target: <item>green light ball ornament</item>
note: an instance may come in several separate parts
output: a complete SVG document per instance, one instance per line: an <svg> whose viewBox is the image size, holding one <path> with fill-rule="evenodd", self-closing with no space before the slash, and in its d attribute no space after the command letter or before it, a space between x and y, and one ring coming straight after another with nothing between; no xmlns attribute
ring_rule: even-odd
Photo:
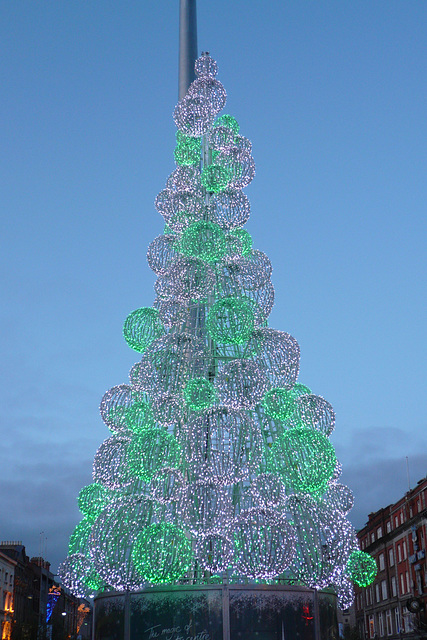
<svg viewBox="0 0 427 640"><path fill-rule="evenodd" d="M93 522L105 507L107 504L111 493L102 485L97 483L93 483L82 488L78 496L78 506L81 512L85 515L87 519Z"/></svg>
<svg viewBox="0 0 427 640"><path fill-rule="evenodd" d="M281 475L286 485L290 485L296 492L311 494L315 496L325 492L329 481L333 476L337 460L334 449L328 438L316 431L307 429L293 428L286 431L275 441L270 451L269 464L270 470Z"/></svg>
<svg viewBox="0 0 427 640"><path fill-rule="evenodd" d="M253 243L251 235L244 229L240 228L230 230L230 235L231 235L239 239L242 244L242 255L245 256L250 254L252 250Z"/></svg>
<svg viewBox="0 0 427 640"><path fill-rule="evenodd" d="M223 114L217 118L214 123L214 127L221 126L227 127L233 131L236 135L239 133L240 127L236 119L232 116L227 114Z"/></svg>
<svg viewBox="0 0 427 640"><path fill-rule="evenodd" d="M265 395L262 401L262 404L267 415L273 419L284 422L292 410L294 399L291 392L282 387L277 387L268 391Z"/></svg>
<svg viewBox="0 0 427 640"><path fill-rule="evenodd" d="M180 445L175 438L163 429L155 428L147 428L140 434L136 434L133 438L128 449L127 460L128 467L133 475L141 479L146 482L150 482L153 477L157 472L166 467L175 468L179 467L182 453Z"/></svg>
<svg viewBox="0 0 427 640"><path fill-rule="evenodd" d="M176 135L176 139L177 145L197 147L200 151L201 141L201 137L194 137L188 136L181 131L177 129Z"/></svg>
<svg viewBox="0 0 427 640"><path fill-rule="evenodd" d="M89 549L89 538L92 529L93 521L85 517L79 522L72 533L70 537L69 544L69 551L68 555L79 553L87 557Z"/></svg>
<svg viewBox="0 0 427 640"><path fill-rule="evenodd" d="M149 307L144 307L134 311L128 315L124 323L123 334L128 345L137 352L143 353L148 346L156 339L165 334L165 329L159 317L159 310Z"/></svg>
<svg viewBox="0 0 427 640"><path fill-rule="evenodd" d="M157 524L152 524L139 534L135 542L132 553L132 559L138 573L142 579L152 584L162 584L172 582L180 578L189 570L192 559L192 547L191 542L182 530L174 525L165 522Z"/></svg>
<svg viewBox="0 0 427 640"><path fill-rule="evenodd" d="M182 234L180 245L180 252L189 257L196 257L206 262L212 263L220 260L225 254L227 250L227 246L224 231L215 223L204 221L199 221L190 225Z"/></svg>
<svg viewBox="0 0 427 640"><path fill-rule="evenodd" d="M154 424L154 419L152 410L149 404L143 401L136 402L127 409L125 413L125 419L127 427L134 433L138 434L148 428L151 428Z"/></svg>
<svg viewBox="0 0 427 640"><path fill-rule="evenodd" d="M293 399L296 399L302 395L309 395L312 393L311 389L304 385L300 383L296 383L289 392L293 395Z"/></svg>
<svg viewBox="0 0 427 640"><path fill-rule="evenodd" d="M346 571L351 580L357 585L361 587L366 587L373 583L377 574L377 567L375 559L368 554L362 551L353 551L350 555L347 564Z"/></svg>
<svg viewBox="0 0 427 640"><path fill-rule="evenodd" d="M103 590L105 588L106 584L94 569L88 573L88 574L83 580L83 582L89 590L94 592Z"/></svg>
<svg viewBox="0 0 427 640"><path fill-rule="evenodd" d="M200 162L201 146L201 138L193 138L184 134L180 131L177 131L176 137L177 145L174 151L175 162L179 166L192 166L196 165Z"/></svg>
<svg viewBox="0 0 427 640"><path fill-rule="evenodd" d="M219 300L212 307L209 312L206 325L207 330L212 339L217 343L229 345L236 344L242 344L248 341L254 329L254 313L250 304L242 299L235 298L230 296Z"/></svg>
<svg viewBox="0 0 427 640"><path fill-rule="evenodd" d="M198 412L210 408L215 403L216 395L215 389L212 383L208 380L204 378L197 378L189 381L184 390L184 398L186 403L191 410Z"/></svg>
<svg viewBox="0 0 427 640"><path fill-rule="evenodd" d="M304 385L298 383L290 390L280 387L274 388L268 391L264 397L262 404L267 415L272 419L284 422L290 417L294 408L294 402L302 395L310 394L311 390Z"/></svg>
<svg viewBox="0 0 427 640"><path fill-rule="evenodd" d="M201 175L201 181L206 190L211 193L219 193L225 189L230 181L232 176L228 168L217 164L213 164L203 168Z"/></svg>

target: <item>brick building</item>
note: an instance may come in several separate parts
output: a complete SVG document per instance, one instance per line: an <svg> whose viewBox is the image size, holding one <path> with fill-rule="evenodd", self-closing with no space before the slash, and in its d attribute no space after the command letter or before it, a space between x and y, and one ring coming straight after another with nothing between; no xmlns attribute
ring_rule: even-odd
<svg viewBox="0 0 427 640"><path fill-rule="evenodd" d="M376 558L378 570L377 576L373 584L365 589L356 588L356 596L355 603L357 628L362 639L385 638L392 640L427 638L427 572L426 557L427 515L427 477L419 481L414 489L409 490L402 498L395 503L370 514L367 524L358 533L360 548Z"/></svg>
<svg viewBox="0 0 427 640"><path fill-rule="evenodd" d="M0 570L2 557L15 571L10 587L10 568L4 568L2 574L3 593L12 593L11 597L4 598L8 606L2 612L3 620L1 640L12 638L18 640L62 640L66 638L90 639L91 635L91 608L88 603L73 596L70 591L59 584L50 570L50 563L40 557L30 558L25 554L25 548L21 542L13 541L0 542ZM57 597L53 598L51 593L56 589ZM6 587L10 588L9 592L5 591Z"/></svg>

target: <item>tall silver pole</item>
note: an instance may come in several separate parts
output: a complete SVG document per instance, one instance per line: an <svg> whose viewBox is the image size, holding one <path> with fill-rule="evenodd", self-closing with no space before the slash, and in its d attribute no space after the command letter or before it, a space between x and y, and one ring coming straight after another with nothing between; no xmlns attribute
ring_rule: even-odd
<svg viewBox="0 0 427 640"><path fill-rule="evenodd" d="M179 35L179 76L178 99L181 100L185 95L191 82L195 79L194 64L197 57L197 28L196 5L196 0L180 0Z"/></svg>

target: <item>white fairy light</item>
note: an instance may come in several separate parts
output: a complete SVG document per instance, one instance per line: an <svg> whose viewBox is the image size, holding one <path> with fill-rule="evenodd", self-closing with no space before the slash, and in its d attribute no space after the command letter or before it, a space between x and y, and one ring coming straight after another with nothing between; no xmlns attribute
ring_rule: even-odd
<svg viewBox="0 0 427 640"><path fill-rule="evenodd" d="M295 534L293 529L285 519L278 517L274 511L253 508L243 512L236 518L234 533L237 550L236 567L238 572L250 578L259 578L270 579L276 577L285 571L289 566L295 553Z"/></svg>
<svg viewBox="0 0 427 640"><path fill-rule="evenodd" d="M217 376L215 384L220 402L231 409L250 409L256 406L261 400L268 387L268 380L263 370L254 362L247 360L240 360L236 359L226 364Z"/></svg>
<svg viewBox="0 0 427 640"><path fill-rule="evenodd" d="M130 441L130 437L122 436L112 436L101 444L95 456L93 466L93 481L111 489L117 489L130 485L135 478L127 467L127 454Z"/></svg>
<svg viewBox="0 0 427 640"><path fill-rule="evenodd" d="M296 427L302 426L316 430L327 436L331 434L335 425L335 413L330 403L320 396L310 394L301 396L296 402L294 411L289 419L289 426Z"/></svg>
<svg viewBox="0 0 427 640"><path fill-rule="evenodd" d="M114 433L126 433L128 430L126 422L126 410L134 403L136 399L134 390L128 385L118 385L106 392L103 397L100 406L100 412L103 420L110 430Z"/></svg>
<svg viewBox="0 0 427 640"><path fill-rule="evenodd" d="M190 467L195 476L206 482L221 485L230 485L248 477L251 472L255 472L259 466L262 453L262 441L260 432L251 418L246 413L222 408L214 408L190 420L188 426L188 444L189 450L188 459Z"/></svg>
<svg viewBox="0 0 427 640"><path fill-rule="evenodd" d="M239 189L228 189L213 196L208 203L208 211L209 219L217 224L225 230L238 227L242 227L248 221L250 214L250 204L246 195Z"/></svg>
<svg viewBox="0 0 427 640"><path fill-rule="evenodd" d="M179 255L177 251L177 238L172 235L160 235L149 244L147 255L147 260L150 267L157 275L166 274L175 260L178 259Z"/></svg>
<svg viewBox="0 0 427 640"><path fill-rule="evenodd" d="M216 78L217 64L207 53L195 62L196 79L174 111L177 128L176 166L154 202L166 225L164 232L148 246L147 261L156 276L154 305L136 309L126 318L124 336L128 345L142 356L129 372L129 383L112 387L101 400L101 417L113 435L100 445L93 462L93 483L81 491L78 502L84 517L72 533L69 556L59 570L65 585L79 596L102 589L134 590L149 584L208 581L210 577L232 569L237 580L294 580L310 588L334 587L342 608L351 605L353 586L346 568L358 547L356 535L346 515L353 505L351 489L337 482L342 470L328 438L335 425L333 406L298 382L300 346L290 334L265 326L274 304L271 261L263 252L252 248L252 238L244 227L250 216L250 202L242 190L256 175L250 141L239 133L238 121L228 114L218 115L226 101L225 89Z"/></svg>

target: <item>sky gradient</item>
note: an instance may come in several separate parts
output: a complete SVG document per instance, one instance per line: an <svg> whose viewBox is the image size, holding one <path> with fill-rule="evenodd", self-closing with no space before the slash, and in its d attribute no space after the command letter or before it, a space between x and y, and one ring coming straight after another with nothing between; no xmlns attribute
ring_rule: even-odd
<svg viewBox="0 0 427 640"><path fill-rule="evenodd" d="M410 0L306 1L198 0L198 51L209 50L219 65L218 77L229 93L225 112L237 117L243 134L251 140L258 174L246 191L252 205L248 228L256 246L271 258L276 299L269 326L290 332L302 347L300 381L332 403L338 418L331 439L344 468L342 479L355 493L356 505L349 516L356 528L364 525L370 512L398 499L408 488L406 461L408 456L411 487L427 473L425 390L427 353L426 320L427 20L427 4ZM109 434L99 415L99 402L106 389L124 382L137 356L122 339L123 321L131 310L152 304L154 277L145 260L148 243L163 231L163 222L152 203L172 170L175 127L171 115L177 100L178 1L47 0L42 3L18 0L0 3L1 102L0 109L1 270L1 452L0 539L22 540L31 556L39 554L40 531L47 539L44 553L55 569L67 552L67 539L79 518L76 495L90 481L93 453Z"/></svg>

